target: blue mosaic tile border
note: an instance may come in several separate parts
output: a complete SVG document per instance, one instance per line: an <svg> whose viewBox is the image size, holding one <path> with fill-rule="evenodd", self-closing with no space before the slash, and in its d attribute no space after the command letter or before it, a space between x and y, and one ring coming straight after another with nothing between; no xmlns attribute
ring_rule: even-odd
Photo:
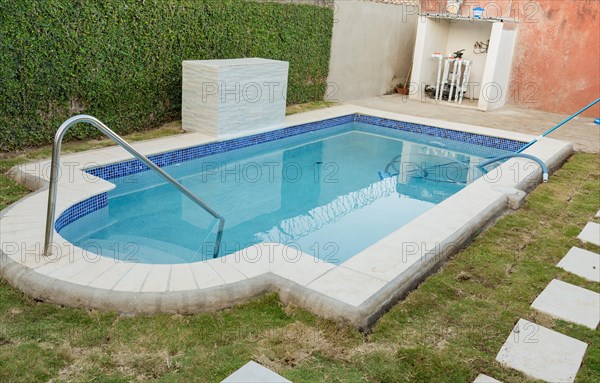
<svg viewBox="0 0 600 383"><path fill-rule="evenodd" d="M321 130L335 126L353 122L355 119L355 114L295 126L268 132L238 138L225 141L210 143L159 154L148 157L151 161L161 167L167 166L208 156L256 145L289 137ZM138 160L135 159L114 164L99 167L86 170L89 174L108 180L133 174L149 170L147 166Z"/></svg>
<svg viewBox="0 0 600 383"><path fill-rule="evenodd" d="M364 123L421 134L477 145L508 151L515 152L525 145L525 143L518 141L502 138L488 136L465 132L419 124L404 122L365 115L357 114L354 121Z"/></svg>
<svg viewBox="0 0 600 383"><path fill-rule="evenodd" d="M108 200L107 193L102 193L92 197L78 203L70 207L60 215L58 219L55 222L55 230L58 232L66 226L75 221L93 212L108 206Z"/></svg>
<svg viewBox="0 0 600 383"><path fill-rule="evenodd" d="M149 156L149 159L160 167L167 166L246 147L321 130L335 126L353 122L359 122L431 136L488 147L503 150L515 152L521 148L525 143L513 140L423 125L358 114L344 116L295 126L225 141L210 143ZM147 166L135 159L134 159L117 163L85 170L90 174L109 180L149 170Z"/></svg>

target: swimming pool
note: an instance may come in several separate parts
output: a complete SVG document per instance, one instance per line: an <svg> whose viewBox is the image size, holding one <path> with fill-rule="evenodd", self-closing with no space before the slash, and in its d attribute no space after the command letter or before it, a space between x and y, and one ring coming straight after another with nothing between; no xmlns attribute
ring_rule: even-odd
<svg viewBox="0 0 600 383"><path fill-rule="evenodd" d="M117 311L131 314L190 313L228 308L269 291L277 292L281 302L297 304L321 316L344 320L359 328L366 327L500 215L519 206L527 192L542 180L538 164L523 158L511 158L483 176L475 165L483 158L515 151L535 137L518 133L396 114L348 104L286 117L286 127L222 141L203 134L189 133L135 144L137 149L212 205L226 220L223 242L217 259L209 251L216 238L212 220L184 196L175 194L160 179L122 149L113 147L62 156L63 176L59 178L54 239L49 256L42 256L47 202L48 161L20 165L10 170L10 176L36 191L0 212L0 274L12 285L35 299L71 306ZM544 138L524 151L542 160L553 170L560 166L573 151L570 143Z"/></svg>
<svg viewBox="0 0 600 383"><path fill-rule="evenodd" d="M509 152L493 142L483 142L486 146L394 128L356 121L349 122L349 117L338 119L339 124L241 148L236 148L165 166L166 171L225 218L223 237L218 254L225 256L258 243L280 243L330 263L340 264L401 227L482 176L483 172L476 166L481 160ZM63 226L58 231L65 239L90 252L124 261L157 264L193 263L213 258L217 226L217 221L153 172L147 171L132 173L105 177L117 186L107 196L105 206ZM503 148L519 145L504 141ZM93 169L92 173L101 173L107 169Z"/></svg>

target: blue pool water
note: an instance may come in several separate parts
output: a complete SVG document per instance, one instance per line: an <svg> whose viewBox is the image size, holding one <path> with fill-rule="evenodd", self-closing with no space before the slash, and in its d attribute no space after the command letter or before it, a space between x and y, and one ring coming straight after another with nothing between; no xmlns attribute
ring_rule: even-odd
<svg viewBox="0 0 600 383"><path fill-rule="evenodd" d="M286 244L313 256L339 264L411 221L482 175L475 165L484 159L508 152L502 150L355 122L164 167L166 171L226 218L220 257L260 242L276 242ZM127 261L157 264L194 262L212 258L217 226L213 218L153 172L146 171L110 180L118 186L108 196L108 205L62 228L60 232L65 239L94 253Z"/></svg>

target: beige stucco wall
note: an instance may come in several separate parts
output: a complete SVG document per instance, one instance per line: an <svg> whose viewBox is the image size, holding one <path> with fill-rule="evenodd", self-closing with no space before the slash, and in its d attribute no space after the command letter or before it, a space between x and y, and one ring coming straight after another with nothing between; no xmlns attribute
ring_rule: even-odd
<svg viewBox="0 0 600 383"><path fill-rule="evenodd" d="M404 81L411 65L416 32L418 7L411 5L385 4L358 0L336 0L334 6L334 23L329 76L328 80L329 86L325 99L342 101L384 94L392 90L395 85Z"/></svg>

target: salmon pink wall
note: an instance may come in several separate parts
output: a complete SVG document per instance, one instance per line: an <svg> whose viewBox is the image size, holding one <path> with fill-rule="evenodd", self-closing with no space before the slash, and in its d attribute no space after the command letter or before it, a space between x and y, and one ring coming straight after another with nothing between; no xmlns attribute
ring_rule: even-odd
<svg viewBox="0 0 600 383"><path fill-rule="evenodd" d="M526 106L551 112L572 114L600 96L600 51L599 2L595 0L588 1L560 0L539 0L539 12L528 22L520 21L512 73L512 81L513 89L519 89L511 94L511 101ZM587 111L586 116L600 116L600 105ZM522 88L528 84L532 98L524 97Z"/></svg>
<svg viewBox="0 0 600 383"><path fill-rule="evenodd" d="M481 1L465 0L461 9L461 15L467 15L478 5L484 7L490 17L511 17L518 21L517 35L509 93L509 101L523 106L550 112L572 114L600 96L600 0L513 0ZM446 0L421 0L422 12L437 13L445 13ZM600 117L600 105L586 111L586 116Z"/></svg>

